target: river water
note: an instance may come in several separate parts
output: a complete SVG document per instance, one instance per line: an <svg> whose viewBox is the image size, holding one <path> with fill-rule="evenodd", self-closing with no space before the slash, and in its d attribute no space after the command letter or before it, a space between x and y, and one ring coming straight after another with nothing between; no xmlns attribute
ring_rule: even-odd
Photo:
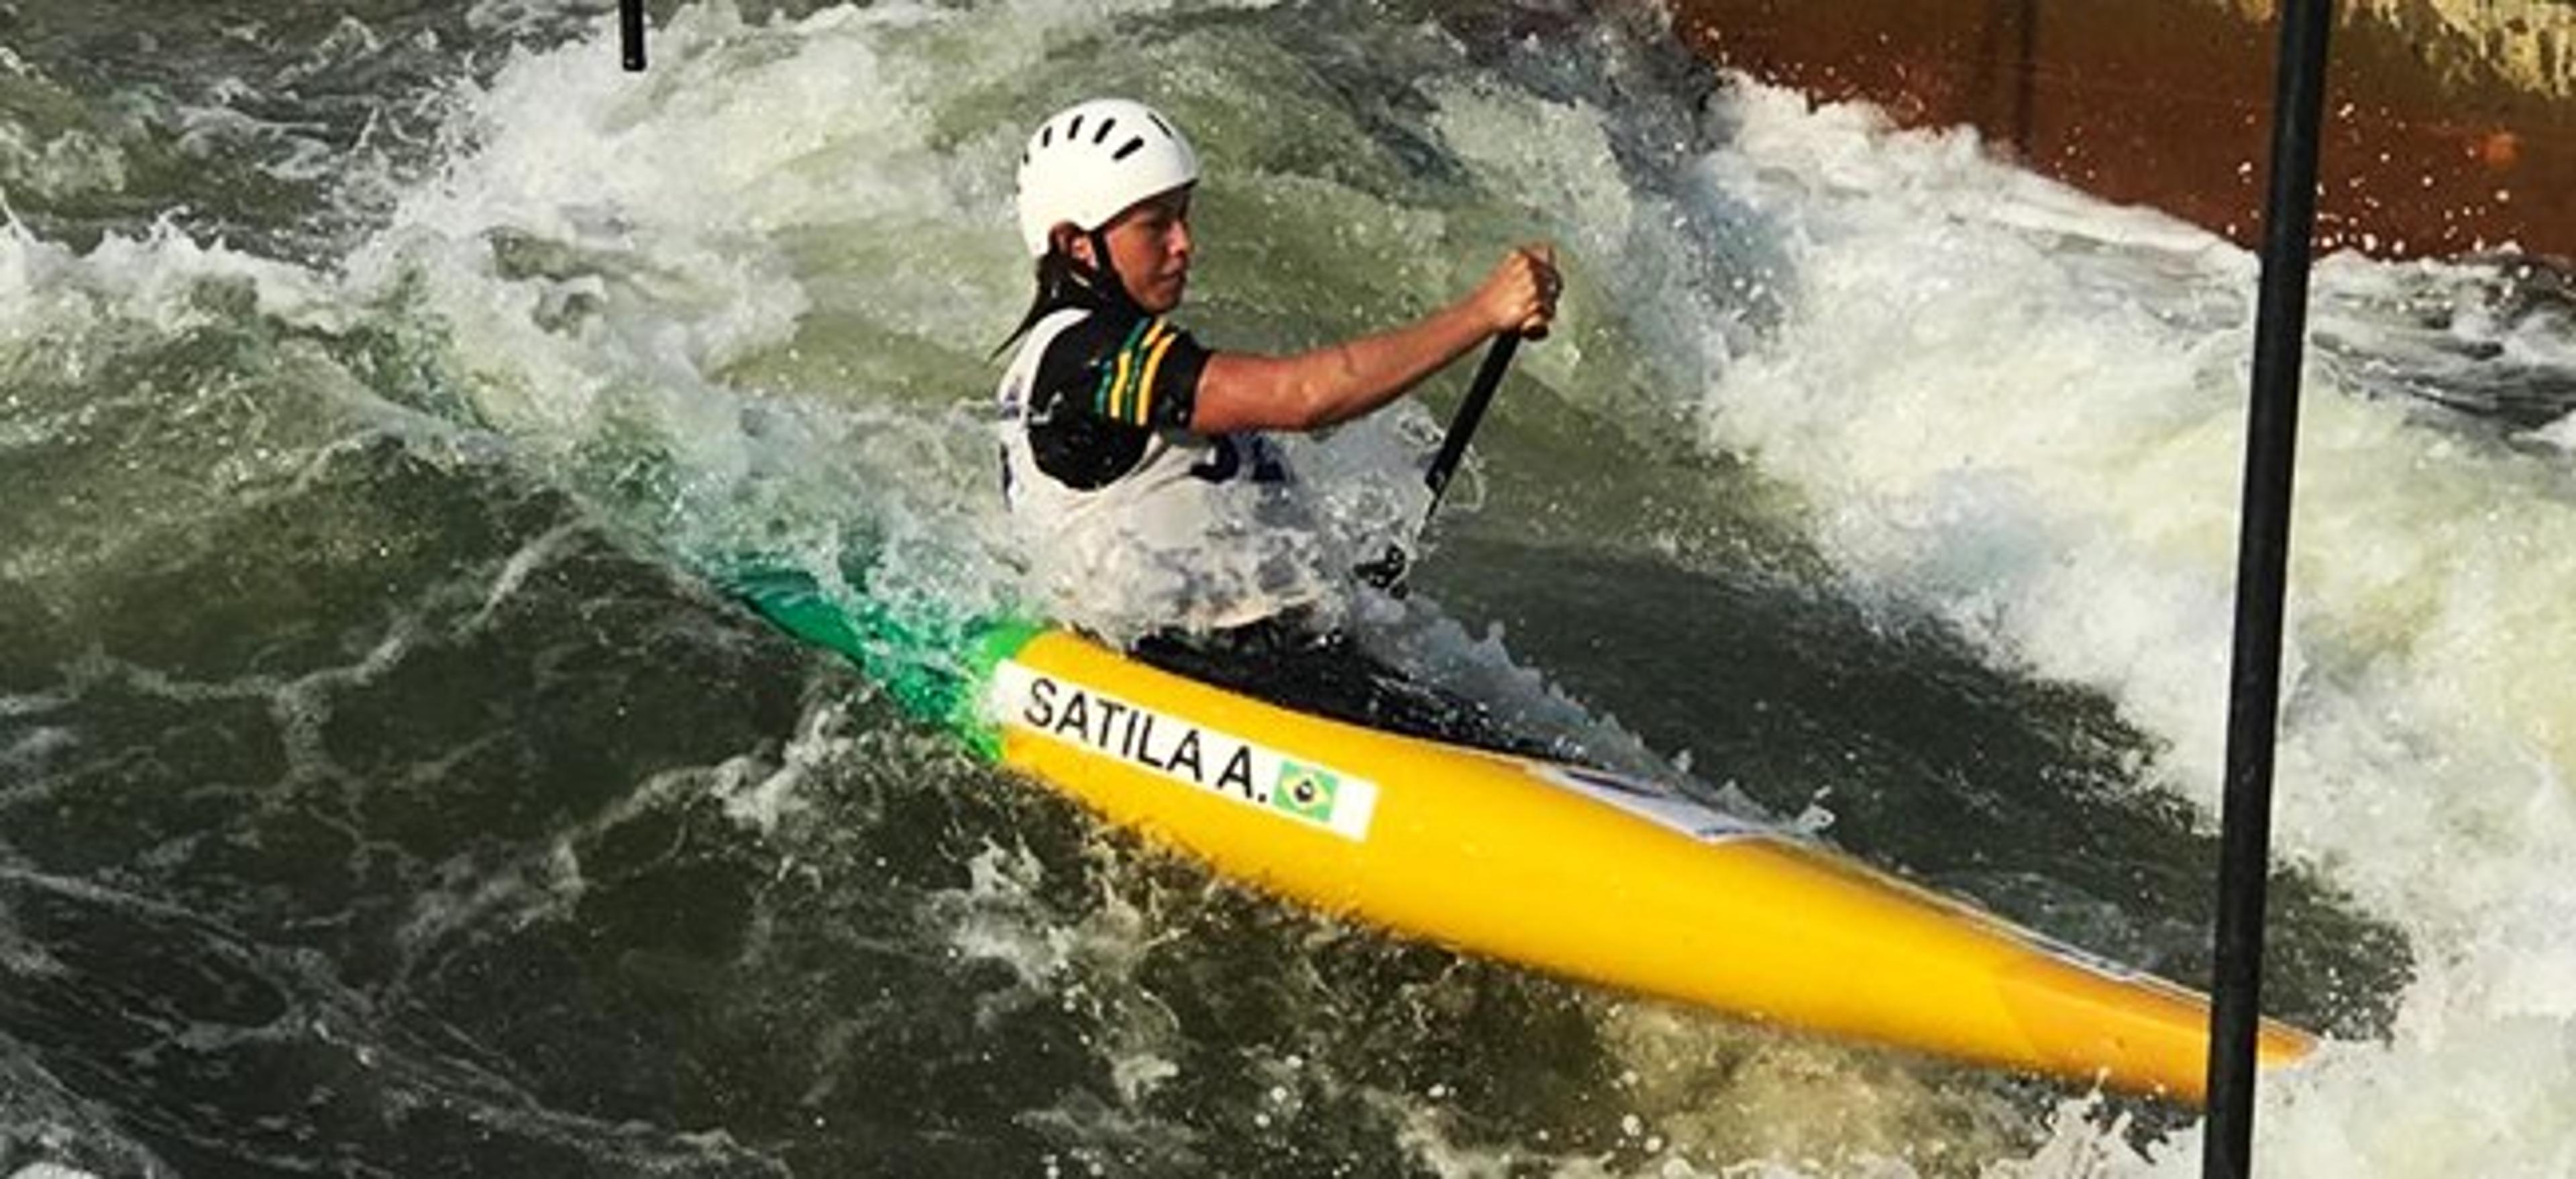
<svg viewBox="0 0 2576 1179"><path fill-rule="evenodd" d="M1681 780L2121 962L2204 981L2253 258L2156 213L2106 207L1933 136L1710 74L1672 46L1651 6L1565 1L695 3L657 9L650 72L619 73L610 15L597 5L14 0L0 15L0 1175L1056 1175L2082 1176L2194 1174L2200 1128L2189 1112L1681 1011L1387 938L1231 888L966 755L845 666L776 635L693 574L703 556L748 544L862 570L872 598L941 617L1009 610L1021 592L992 480L989 356L1027 297L1008 207L1011 163L1032 118L1095 91L1144 96L1187 126L1206 160L1189 325L1215 347L1299 348L1437 306L1518 239L1558 242L1570 281L1561 330L1522 354L1404 602L1359 609L1372 646L1607 765ZM2576 838L2576 483L2576 356L2566 278L2508 257L2401 265L2327 258L2318 277L2293 570L2269 1006L2336 1039L2264 1088L2257 1159L2278 1175L2576 1174L2576 891L2552 849ZM1457 379L1291 454L1354 535L1418 511L1406 458L1457 395Z"/></svg>

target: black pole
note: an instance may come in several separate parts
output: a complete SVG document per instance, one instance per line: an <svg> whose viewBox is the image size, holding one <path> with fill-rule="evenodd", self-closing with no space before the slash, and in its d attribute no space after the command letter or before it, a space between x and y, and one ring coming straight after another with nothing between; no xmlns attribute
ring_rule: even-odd
<svg viewBox="0 0 2576 1179"><path fill-rule="evenodd" d="M2270 173L2255 340L2240 535L2215 948L2215 975L2208 1074L2209 1108L2203 1172L2206 1179L2240 1179L2250 1173L2262 954L2285 584L2300 378L2331 10L2330 0L2285 0L2281 13Z"/></svg>
<svg viewBox="0 0 2576 1179"><path fill-rule="evenodd" d="M620 0L620 34L623 68L630 72L640 72L646 69L645 40L645 17L644 0Z"/></svg>
<svg viewBox="0 0 2576 1179"><path fill-rule="evenodd" d="M1468 391L1443 436L1441 446L1424 477L1431 494L1422 523L1427 527L1486 410L1514 358L1521 337L1513 332L1495 336L1472 380ZM1390 543L1380 557L1356 566L1353 572L1365 581L1400 597L1405 593L1403 581L1411 560L1402 546Z"/></svg>
<svg viewBox="0 0 2576 1179"><path fill-rule="evenodd" d="M1496 336L1484 357L1465 397L1443 436L1442 444L1426 474L1426 482L1431 494L1431 503L1426 510L1426 522L1438 504L1503 377L1513 361L1521 337L1516 333L1508 332Z"/></svg>

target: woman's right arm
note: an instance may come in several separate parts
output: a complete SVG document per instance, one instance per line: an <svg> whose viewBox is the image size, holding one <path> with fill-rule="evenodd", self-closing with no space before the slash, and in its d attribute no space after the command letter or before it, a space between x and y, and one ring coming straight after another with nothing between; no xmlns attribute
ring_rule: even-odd
<svg viewBox="0 0 2576 1179"><path fill-rule="evenodd" d="M1200 377L1190 424L1192 432L1214 435L1249 429L1311 430L1346 422L1380 408L1490 337L1507 331L1537 336L1552 322L1560 283L1550 246L1517 247L1474 292L1408 326L1288 357L1229 352L1211 354Z"/></svg>

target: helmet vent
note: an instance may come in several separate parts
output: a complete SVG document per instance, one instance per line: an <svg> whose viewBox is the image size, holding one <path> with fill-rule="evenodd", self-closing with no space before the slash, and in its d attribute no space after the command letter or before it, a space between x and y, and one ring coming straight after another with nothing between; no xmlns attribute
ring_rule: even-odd
<svg viewBox="0 0 2576 1179"><path fill-rule="evenodd" d="M1070 121L1067 132L1068 140L1076 138L1080 135L1084 116L1077 114Z"/></svg>
<svg viewBox="0 0 2576 1179"><path fill-rule="evenodd" d="M1148 117L1154 124L1168 138L1175 138L1175 134L1171 129L1158 115L1149 113Z"/></svg>
<svg viewBox="0 0 2576 1179"><path fill-rule="evenodd" d="M1052 124L1042 129L1040 140L1040 147L1051 146L1054 128Z"/></svg>
<svg viewBox="0 0 2576 1179"><path fill-rule="evenodd" d="M1092 138L1092 142L1096 145L1104 142L1116 124L1115 117L1103 120Z"/></svg>
<svg viewBox="0 0 2576 1179"><path fill-rule="evenodd" d="M1131 138L1121 147L1114 152L1112 156L1113 162L1123 161L1129 156L1141 149L1144 145L1144 139L1140 136Z"/></svg>

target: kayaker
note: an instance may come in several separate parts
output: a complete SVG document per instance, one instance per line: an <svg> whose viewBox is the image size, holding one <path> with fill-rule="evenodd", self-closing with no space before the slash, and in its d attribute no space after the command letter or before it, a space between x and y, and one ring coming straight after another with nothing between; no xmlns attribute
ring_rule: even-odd
<svg viewBox="0 0 2576 1179"><path fill-rule="evenodd" d="M1004 491L1045 611L1123 642L1158 633L1264 635L1265 646L1281 645L1280 629L1329 634L1343 569L1320 537L1295 478L1264 431L1317 431L1370 414L1500 332L1543 333L1553 319L1561 281L1547 245L1514 248L1473 291L1412 323L1291 356L1209 350L1167 318L1181 304L1197 250L1189 212L1200 167L1189 143L1170 121L1139 102L1106 97L1074 105L1047 118L1030 137L1018 169L1017 208L1022 241L1035 262L1036 296L1012 338L1019 348L998 388L1004 439Z"/></svg>

